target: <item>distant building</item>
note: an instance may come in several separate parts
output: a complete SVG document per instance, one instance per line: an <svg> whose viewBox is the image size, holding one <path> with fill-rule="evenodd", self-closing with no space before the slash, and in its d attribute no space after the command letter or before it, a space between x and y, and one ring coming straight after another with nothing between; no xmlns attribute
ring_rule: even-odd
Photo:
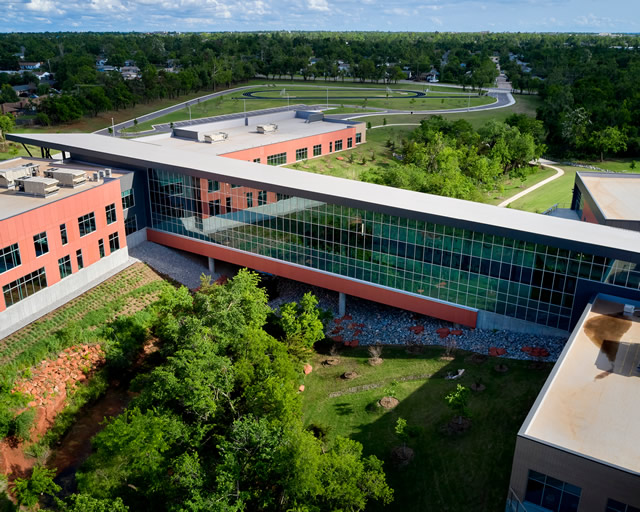
<svg viewBox="0 0 640 512"><path fill-rule="evenodd" d="M20 70L26 71L25 70L29 71L33 70L40 69L42 62L35 62L21 61L19 62Z"/></svg>

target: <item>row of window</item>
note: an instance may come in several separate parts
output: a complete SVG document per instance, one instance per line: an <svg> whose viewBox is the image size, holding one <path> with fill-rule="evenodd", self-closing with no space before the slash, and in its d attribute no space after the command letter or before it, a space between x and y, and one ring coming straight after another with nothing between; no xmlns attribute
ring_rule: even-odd
<svg viewBox="0 0 640 512"><path fill-rule="evenodd" d="M524 506L528 503L536 505L546 511L555 512L575 512L578 508L581 495L581 488L541 473L531 470L529 472ZM640 509L620 502L612 499L608 499L605 512L640 512Z"/></svg>
<svg viewBox="0 0 640 512"><path fill-rule="evenodd" d="M19 247L17 243L0 249L0 274L20 265L21 261ZM96 230L96 223L94 211L78 218L79 233L82 238ZM34 249L36 257L43 256L49 252L49 246L47 232L45 231L33 236ZM106 221L107 225L115 223L117 219L116 208L115 202L105 207ZM69 242L66 223L59 226L61 242L63 246Z"/></svg>
<svg viewBox="0 0 640 512"><path fill-rule="evenodd" d="M286 164L286 153L280 153L273 155L269 155L267 158L267 165L281 165ZM333 152L335 146L335 152L343 150L343 140L340 139L329 143L329 153ZM296 149L296 161L306 160L308 157L308 148L302 148ZM322 144L317 144L312 149L314 158L322 155ZM347 137L347 150L353 147L353 137ZM360 143L361 139L361 133L356 133L356 143ZM257 158L252 161L260 164L261 159ZM209 193L214 190L209 189Z"/></svg>

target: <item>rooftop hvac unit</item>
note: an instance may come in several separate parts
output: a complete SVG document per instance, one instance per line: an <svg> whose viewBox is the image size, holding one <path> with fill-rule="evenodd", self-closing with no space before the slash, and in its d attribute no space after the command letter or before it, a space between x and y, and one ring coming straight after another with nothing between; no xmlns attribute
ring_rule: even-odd
<svg viewBox="0 0 640 512"><path fill-rule="evenodd" d="M278 128L278 125L274 123L268 123L270 124L257 125L257 132L262 134L275 132Z"/></svg>
<svg viewBox="0 0 640 512"><path fill-rule="evenodd" d="M623 314L626 316L633 316L635 313L635 306L630 304L625 304L623 310Z"/></svg>
<svg viewBox="0 0 640 512"><path fill-rule="evenodd" d="M97 172L93 172L92 175L92 180L97 182L99 179L99 173Z"/></svg>
<svg viewBox="0 0 640 512"><path fill-rule="evenodd" d="M228 138L228 133L224 132L216 132L214 133L205 133L203 136L205 144L206 143L222 142Z"/></svg>
<svg viewBox="0 0 640 512"><path fill-rule="evenodd" d="M105 168L104 172L106 177L111 177L112 175L112 169L110 168Z"/></svg>
<svg viewBox="0 0 640 512"><path fill-rule="evenodd" d="M105 172L104 170L100 170L98 171L99 175L99 178L102 179L105 177Z"/></svg>

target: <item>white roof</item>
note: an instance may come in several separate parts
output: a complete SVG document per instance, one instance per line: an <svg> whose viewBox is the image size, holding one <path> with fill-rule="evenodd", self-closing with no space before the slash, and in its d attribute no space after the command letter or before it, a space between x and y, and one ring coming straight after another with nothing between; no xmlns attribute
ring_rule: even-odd
<svg viewBox="0 0 640 512"><path fill-rule="evenodd" d="M592 247L599 247L601 253L611 250L633 262L640 262L640 232L543 215L468 201L422 193L279 167L258 164L212 155L202 155L189 151L164 147L156 142L135 141L94 134L9 134L8 139L71 152L77 160L84 155L90 158L101 158L125 166L153 167L176 172L187 172L199 176L257 188L263 188L337 204L437 222L467 229L481 229L488 226L494 234L526 239L536 236L540 243L551 243L550 238L557 247L575 248L575 244L582 244L582 251Z"/></svg>

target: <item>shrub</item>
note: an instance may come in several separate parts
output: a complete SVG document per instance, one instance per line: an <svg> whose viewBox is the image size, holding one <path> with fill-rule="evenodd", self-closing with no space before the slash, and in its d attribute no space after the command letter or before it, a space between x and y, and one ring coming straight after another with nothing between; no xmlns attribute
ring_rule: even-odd
<svg viewBox="0 0 640 512"><path fill-rule="evenodd" d="M36 410L32 408L29 408L18 415L13 419L10 431L10 433L20 440L25 441L30 440L31 434L31 430L36 414Z"/></svg>
<svg viewBox="0 0 640 512"><path fill-rule="evenodd" d="M18 503L27 507L33 507L37 504L40 497L44 494L53 494L58 492L62 488L53 482L53 478L56 470L48 469L42 466L34 467L32 475L30 479L17 478L15 482L15 492Z"/></svg>

